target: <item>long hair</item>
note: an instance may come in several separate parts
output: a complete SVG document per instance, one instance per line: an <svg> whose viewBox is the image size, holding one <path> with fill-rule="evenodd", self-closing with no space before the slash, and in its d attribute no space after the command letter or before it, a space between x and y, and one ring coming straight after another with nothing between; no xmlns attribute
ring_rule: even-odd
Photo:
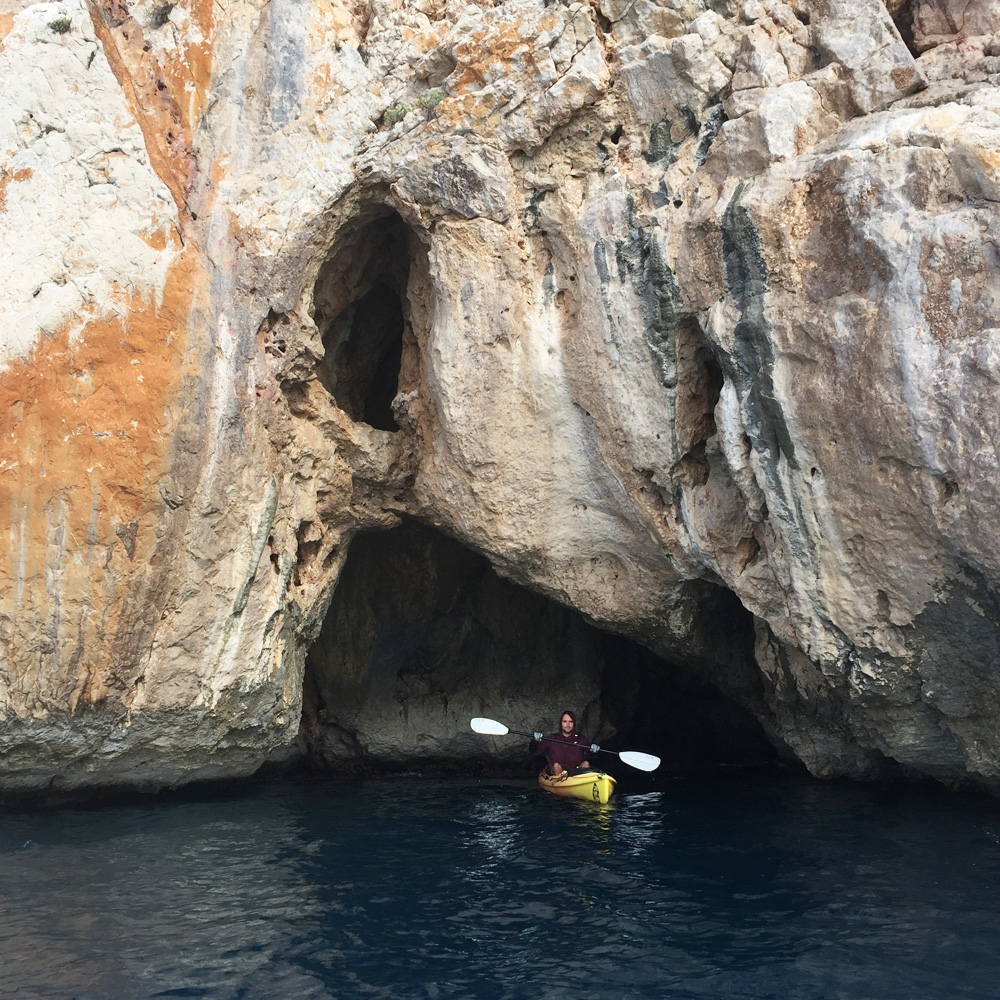
<svg viewBox="0 0 1000 1000"><path fill-rule="evenodd" d="M571 719L573 724L573 731L571 735L577 735L577 720L574 712L570 710L565 710L559 714L557 723L556 732L560 734L562 733L562 725L561 725L563 717L568 715Z"/></svg>

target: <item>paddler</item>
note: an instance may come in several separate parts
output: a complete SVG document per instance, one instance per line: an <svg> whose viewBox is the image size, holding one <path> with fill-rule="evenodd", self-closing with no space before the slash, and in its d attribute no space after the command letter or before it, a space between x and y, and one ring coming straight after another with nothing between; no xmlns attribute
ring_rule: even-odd
<svg viewBox="0 0 1000 1000"><path fill-rule="evenodd" d="M590 762L585 759L588 751L597 751L597 745L588 743L577 731L575 714L569 709L561 714L557 730L546 739L541 732L535 732L529 748L532 753L544 754L547 759L547 774L558 775L581 768L590 768Z"/></svg>

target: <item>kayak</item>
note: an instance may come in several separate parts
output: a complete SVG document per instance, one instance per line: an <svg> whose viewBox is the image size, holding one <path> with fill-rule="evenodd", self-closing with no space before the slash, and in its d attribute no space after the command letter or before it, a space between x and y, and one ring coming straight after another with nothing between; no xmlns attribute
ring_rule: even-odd
<svg viewBox="0 0 1000 1000"><path fill-rule="evenodd" d="M607 804L616 784L615 779L606 773L596 770L573 774L564 773L558 776L550 776L543 769L538 780L540 787L558 796L579 798L603 804Z"/></svg>

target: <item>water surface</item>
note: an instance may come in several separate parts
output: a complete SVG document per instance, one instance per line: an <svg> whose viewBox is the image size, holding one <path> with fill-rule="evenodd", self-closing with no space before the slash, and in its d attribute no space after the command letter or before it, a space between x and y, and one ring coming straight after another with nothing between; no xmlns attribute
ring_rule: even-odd
<svg viewBox="0 0 1000 1000"><path fill-rule="evenodd" d="M299 780L223 794L96 808L8 814L0 817L0 997L46 998L474 998L619 1000L623 997L929 1000L1000 996L1000 804L934 790L821 784L786 775L734 774L715 778L623 779L615 808L553 798L529 781Z"/></svg>

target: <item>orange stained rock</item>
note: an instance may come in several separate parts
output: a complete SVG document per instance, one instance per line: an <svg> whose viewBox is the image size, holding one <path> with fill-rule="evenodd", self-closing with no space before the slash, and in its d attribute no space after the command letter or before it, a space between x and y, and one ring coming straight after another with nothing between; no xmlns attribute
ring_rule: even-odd
<svg viewBox="0 0 1000 1000"><path fill-rule="evenodd" d="M149 45L142 25L114 0L87 0L95 30L112 70L143 133L152 166L171 193L183 219L187 218L187 196L195 176L194 134L206 105L212 70L212 42L215 25L211 0L180 0L192 18L177 55ZM161 29L145 28L147 34Z"/></svg>
<svg viewBox="0 0 1000 1000"><path fill-rule="evenodd" d="M151 604L146 588L162 504L156 485L168 467L170 438L187 343L187 317L201 286L195 251L190 247L173 262L160 302L118 291L120 310L93 316L71 342L67 332L40 340L31 356L0 370L0 511L6 512L8 543L0 548L0 615L9 618L18 634L8 646L5 666L13 689L31 690L46 708L73 711L80 699L96 701L130 683Z"/></svg>
<svg viewBox="0 0 1000 1000"><path fill-rule="evenodd" d="M157 226L139 234L140 238L148 245L155 250L162 251L166 249L168 244L168 238L176 245L180 245L180 235L175 227L171 224L169 227L164 225Z"/></svg>
<svg viewBox="0 0 1000 1000"><path fill-rule="evenodd" d="M992 170L996 170L1000 169L1000 151L990 148L981 146L975 150L975 154L979 161Z"/></svg>
<svg viewBox="0 0 1000 1000"><path fill-rule="evenodd" d="M0 13L0 50L2 52L4 40L13 28L14 13Z"/></svg>
<svg viewBox="0 0 1000 1000"><path fill-rule="evenodd" d="M552 29L558 23L555 14L547 14L531 29L517 21L498 22L492 29L471 33L466 40L457 45L454 52L462 72L458 72L453 90L457 95L471 90L479 90L489 82L503 75L518 75L525 70L532 75L536 70L530 43L539 32ZM523 69L514 63L515 57L523 65Z"/></svg>
<svg viewBox="0 0 1000 1000"><path fill-rule="evenodd" d="M0 173L0 211L3 211L6 207L7 187L12 180L16 182L21 182L31 178L33 171L29 168L22 168L12 173L7 171Z"/></svg>

